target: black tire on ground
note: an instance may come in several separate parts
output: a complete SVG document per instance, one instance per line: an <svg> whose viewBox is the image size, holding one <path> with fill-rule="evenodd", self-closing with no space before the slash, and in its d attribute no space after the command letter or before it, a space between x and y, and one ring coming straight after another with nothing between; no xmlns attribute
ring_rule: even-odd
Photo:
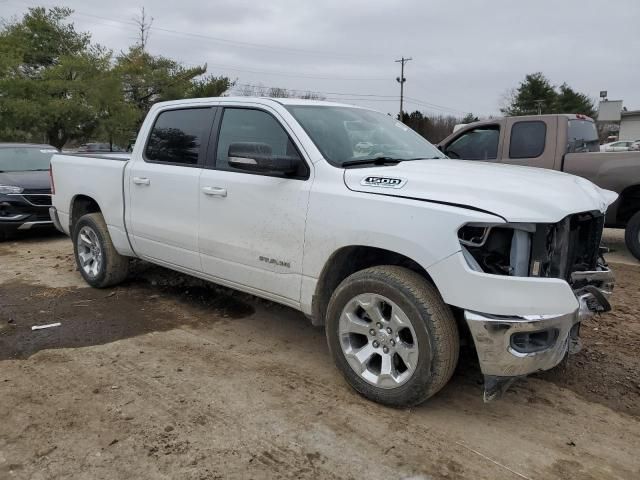
<svg viewBox="0 0 640 480"><path fill-rule="evenodd" d="M326 333L330 351L335 362L348 382L354 389L367 398L382 404L397 407L413 406L423 402L443 388L451 377L457 364L459 352L459 334L456 322L450 309L444 302L436 288L420 275L406 268L395 266L377 266L354 273L343 281L333 293L328 306L326 322ZM383 296L396 304L408 317L415 332L419 353L415 370L409 379L399 386L385 389L368 382L352 369L343 352L339 331L339 323L342 312L352 299L363 293L371 293Z"/></svg>
<svg viewBox="0 0 640 480"><path fill-rule="evenodd" d="M640 260L640 211L634 214L629 221L626 226L625 233L625 242L627 247L632 254L636 259Z"/></svg>
<svg viewBox="0 0 640 480"><path fill-rule="evenodd" d="M106 288L121 283L127 276L129 268L129 258L121 255L115 250L105 222L101 213L91 213L83 216L79 219L73 227L73 240L76 263L81 274L87 283L94 288ZM89 275L82 267L79 256L78 237L80 232L83 227L87 227L95 232L102 254L102 261L99 270L95 276Z"/></svg>

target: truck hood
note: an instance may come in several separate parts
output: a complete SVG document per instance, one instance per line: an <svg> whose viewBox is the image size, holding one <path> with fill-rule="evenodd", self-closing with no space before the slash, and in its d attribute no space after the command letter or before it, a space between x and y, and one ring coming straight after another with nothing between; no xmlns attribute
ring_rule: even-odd
<svg viewBox="0 0 640 480"><path fill-rule="evenodd" d="M555 171L537 168L461 160L435 159L433 160L407 161L391 166L344 169L344 180L347 187L353 191L401 197L454 205L490 212L512 222L554 223L573 213L598 210L604 213L609 205L615 201L617 194L600 188L583 178Z"/></svg>
<svg viewBox="0 0 640 480"><path fill-rule="evenodd" d="M48 171L15 171L13 172L0 172L0 185L6 185L22 187L26 193L33 191L41 192L50 190L50 179Z"/></svg>

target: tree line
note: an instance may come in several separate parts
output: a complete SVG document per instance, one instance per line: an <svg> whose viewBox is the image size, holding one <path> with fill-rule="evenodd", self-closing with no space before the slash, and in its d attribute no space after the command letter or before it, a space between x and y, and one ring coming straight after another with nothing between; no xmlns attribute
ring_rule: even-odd
<svg viewBox="0 0 640 480"><path fill-rule="evenodd" d="M61 7L29 9L20 20L3 21L0 25L0 141L44 142L59 148L93 139L124 146L131 142L151 106L156 102L176 99L218 96L230 90L236 84L228 76L207 74L207 63L189 68L176 60L159 55L152 55L146 49L150 24L146 23L144 9L138 24L140 28L139 40L125 51L116 53L92 41L90 34L77 31L69 18L73 10ZM542 73L528 74L518 87L505 95L501 112L506 115L529 115L539 113L581 113L591 116L595 114L594 102L586 95L576 91L565 83L556 88ZM430 114L414 111L403 115L405 123L432 142L437 143L451 133L456 124L477 121L478 117L470 113L463 117ZM233 89L236 95L324 99L323 95L316 92L288 90L283 88L248 85L238 85Z"/></svg>
<svg viewBox="0 0 640 480"><path fill-rule="evenodd" d="M68 19L72 12L69 8L56 7L48 9L38 7L29 9L22 19L4 23L0 29L0 138L4 141L45 142L61 149L65 144L100 138L112 144L129 144L152 104L159 101L220 95L233 84L228 77L208 75L206 64L189 68L172 59L149 54L144 47L144 37L125 52L116 53L92 42L89 33L78 32Z"/></svg>
<svg viewBox="0 0 640 480"><path fill-rule="evenodd" d="M527 115L573 113L594 117L597 113L595 103L588 95L578 92L565 83L556 87L540 71L526 76L516 89L509 90L504 96L502 105L500 109L501 113L508 116L520 116ZM452 133L455 125L470 123L480 119L470 112L463 117L439 114L431 115L418 111L403 114L403 122L433 143L438 143Z"/></svg>

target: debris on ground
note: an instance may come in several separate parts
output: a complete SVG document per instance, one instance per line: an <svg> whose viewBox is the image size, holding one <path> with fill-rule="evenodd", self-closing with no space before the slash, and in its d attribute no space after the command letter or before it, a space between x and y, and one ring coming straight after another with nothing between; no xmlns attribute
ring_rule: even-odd
<svg viewBox="0 0 640 480"><path fill-rule="evenodd" d="M44 325L35 325L31 327L31 329L32 331L51 328L62 326L61 325L60 321L55 323L48 324Z"/></svg>

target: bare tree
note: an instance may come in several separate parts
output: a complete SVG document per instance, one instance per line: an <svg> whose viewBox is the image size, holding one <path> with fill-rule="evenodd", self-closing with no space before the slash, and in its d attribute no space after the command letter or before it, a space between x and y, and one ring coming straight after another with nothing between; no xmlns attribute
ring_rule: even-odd
<svg viewBox="0 0 640 480"><path fill-rule="evenodd" d="M298 96L298 98L312 100L325 100L326 98L325 96L317 92L307 91L307 92Z"/></svg>
<svg viewBox="0 0 640 480"><path fill-rule="evenodd" d="M136 25L138 29L138 44L143 51L145 50L148 40L150 32L154 19L153 17L147 17L144 6L143 8L142 6L140 15L132 19Z"/></svg>
<svg viewBox="0 0 640 480"><path fill-rule="evenodd" d="M273 87L269 89L268 96L272 98L290 98L293 96L292 95L287 89L279 87Z"/></svg>
<svg viewBox="0 0 640 480"><path fill-rule="evenodd" d="M248 84L238 84L234 91L229 93L240 96L273 97L271 98L296 98L318 100L324 100L326 97L317 92L297 90L292 90L281 87L266 87L260 84L256 85Z"/></svg>
<svg viewBox="0 0 640 480"><path fill-rule="evenodd" d="M499 102L499 107L501 112L507 111L511 105L513 105L516 99L517 93L515 88L511 88L504 91L500 97Z"/></svg>
<svg viewBox="0 0 640 480"><path fill-rule="evenodd" d="M242 84L238 84L237 88L230 90L229 95L243 96L248 97L254 97L267 96L267 88L261 85Z"/></svg>
<svg viewBox="0 0 640 480"><path fill-rule="evenodd" d="M419 111L415 111L410 113L405 112L404 117L404 123L421 135L433 143L438 143L452 133L456 124L463 123L463 119L448 115L432 114L424 113Z"/></svg>

